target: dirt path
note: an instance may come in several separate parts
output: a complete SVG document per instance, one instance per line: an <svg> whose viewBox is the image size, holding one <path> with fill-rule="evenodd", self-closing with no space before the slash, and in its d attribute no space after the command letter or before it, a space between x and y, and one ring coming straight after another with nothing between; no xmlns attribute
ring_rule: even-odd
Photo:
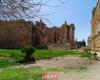
<svg viewBox="0 0 100 80"><path fill-rule="evenodd" d="M89 72L87 74L86 79L83 80L100 80L100 61L96 61L93 65L89 66L88 70L89 68Z"/></svg>
<svg viewBox="0 0 100 80"><path fill-rule="evenodd" d="M72 66L77 67L81 65L86 65L88 68L86 72L77 72L79 71L72 72L74 71L70 72L66 72L64 73L63 71L63 73L60 80L100 80L100 61L93 61L91 65L89 65L90 63L89 59L85 58L75 57L57 57L59 58L54 58L50 60L41 60L36 62L36 64L25 65L21 65L20 67L29 68L29 67L38 66L43 68L56 67L66 67L64 66L71 67Z"/></svg>
<svg viewBox="0 0 100 80"><path fill-rule="evenodd" d="M61 79L64 80L100 80L100 62L98 61L95 62L95 63L89 66L88 67L88 71L84 73L77 73L79 72L72 73L68 73L64 74L63 78Z"/></svg>
<svg viewBox="0 0 100 80"><path fill-rule="evenodd" d="M29 67L38 66L42 68L47 68L54 67L58 68L69 67L79 67L83 65L83 66L87 65L86 66L92 62L87 58L76 57L78 56L74 57L76 56L68 56L70 57L66 56L68 57L60 57L54 58L47 60L45 60L47 59L38 61L34 64L30 64L26 65L28 64L24 65L20 65L20 67L29 68Z"/></svg>

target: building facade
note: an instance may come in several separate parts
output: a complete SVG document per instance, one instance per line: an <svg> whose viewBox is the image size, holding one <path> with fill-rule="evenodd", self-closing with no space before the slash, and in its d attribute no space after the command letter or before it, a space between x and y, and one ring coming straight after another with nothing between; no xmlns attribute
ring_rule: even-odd
<svg viewBox="0 0 100 80"><path fill-rule="evenodd" d="M53 49L56 48L70 49L74 48L75 44L74 43L74 38L75 34L74 36L75 31L75 27L74 24L71 24L69 25L65 22L62 26L58 27L55 26L51 28L46 26L46 24L44 24L44 23L41 19L40 21L36 21L35 23L35 27L37 27L45 36L45 38L41 40L45 40L49 47L52 47Z"/></svg>
<svg viewBox="0 0 100 80"><path fill-rule="evenodd" d="M100 0L98 0L98 2L96 6L93 10L92 15L92 17L91 26L92 24L91 29L91 35L88 40L89 46L90 49L94 51L100 51Z"/></svg>
<svg viewBox="0 0 100 80"><path fill-rule="evenodd" d="M0 48L20 48L30 44L36 47L41 47L56 48L70 49L74 48L74 34L75 28L74 24L69 25L68 26L66 22L60 27L53 27L51 28L46 26L46 25L42 20L38 21L35 21L35 23L29 21L21 20L17 20L15 21L0 21Z"/></svg>
<svg viewBox="0 0 100 80"><path fill-rule="evenodd" d="M23 46L28 44L32 44L31 40L32 38L32 29L33 23L31 22L27 22L24 20L17 20L19 21L15 20L17 21L0 21L0 48L18 48L23 47Z"/></svg>

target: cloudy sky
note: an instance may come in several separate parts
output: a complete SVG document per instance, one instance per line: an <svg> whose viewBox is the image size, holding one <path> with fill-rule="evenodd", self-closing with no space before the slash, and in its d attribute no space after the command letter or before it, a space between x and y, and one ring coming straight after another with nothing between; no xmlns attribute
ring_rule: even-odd
<svg viewBox="0 0 100 80"><path fill-rule="evenodd" d="M65 4L61 5L63 6L57 7L46 7L48 6L42 7L42 10L40 14L42 15L46 15L41 17L48 19L49 19L51 23L48 23L50 22L44 20L49 27L56 26L61 26L66 20L68 24L74 23L75 25L76 30L75 31L75 36L78 40L82 40L83 39L87 40L87 37L90 35L91 31L91 25L92 11L95 6L96 6L97 2L97 0L64 0L66 1ZM48 5L52 6L56 6L61 4L56 0L51 0L48 4Z"/></svg>

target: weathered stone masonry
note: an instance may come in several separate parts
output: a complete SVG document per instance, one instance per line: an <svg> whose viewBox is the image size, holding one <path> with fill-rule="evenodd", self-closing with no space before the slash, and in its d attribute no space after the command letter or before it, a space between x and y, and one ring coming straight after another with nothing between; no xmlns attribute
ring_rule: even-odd
<svg viewBox="0 0 100 80"><path fill-rule="evenodd" d="M42 20L38 21L37 21L34 23L33 23L29 21L21 20L17 20L15 21L0 21L0 48L20 48L25 46L26 45L32 44L33 46L37 47L42 46L40 47L48 46L48 44L53 45L53 46L62 48L63 47L67 49L67 48L72 49L70 48L74 48L74 31L75 29L74 24L69 25L68 26L66 22L60 27L53 27L51 28L46 26Z"/></svg>
<svg viewBox="0 0 100 80"><path fill-rule="evenodd" d="M33 23L31 22L26 22L23 20L19 20L17 21L0 21L0 48L18 48L23 47L23 46L28 44L32 44L31 40L32 38L32 29Z"/></svg>
<svg viewBox="0 0 100 80"><path fill-rule="evenodd" d="M51 28L46 26L46 24L44 24L44 23L41 19L40 21L36 21L35 24L35 25L45 36L45 37L41 39L43 40L48 44L52 45L53 47L54 49L54 47L57 48L58 47L59 48L63 48L67 49L70 48L68 49L74 48L74 32L75 28L74 24L69 25L65 22L61 27L53 27Z"/></svg>
<svg viewBox="0 0 100 80"><path fill-rule="evenodd" d="M92 50L96 51L100 51L100 0L98 0L98 2L96 6L93 10L92 15L92 21L91 22L92 26L91 35L89 41L89 48Z"/></svg>

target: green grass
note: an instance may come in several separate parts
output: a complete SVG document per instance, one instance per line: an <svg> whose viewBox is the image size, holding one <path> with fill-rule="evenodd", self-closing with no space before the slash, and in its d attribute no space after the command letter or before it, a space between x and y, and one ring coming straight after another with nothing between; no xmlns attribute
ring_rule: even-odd
<svg viewBox="0 0 100 80"><path fill-rule="evenodd" d="M20 50L12 49L0 49L0 68L3 67L7 67L17 64L14 62L21 60L23 57L23 55Z"/></svg>
<svg viewBox="0 0 100 80"><path fill-rule="evenodd" d="M17 68L11 69L12 68L8 69L10 68L2 69L0 72L0 80L42 80L42 70L38 68L34 68L36 67L28 69L21 68Z"/></svg>
<svg viewBox="0 0 100 80"><path fill-rule="evenodd" d="M36 59L36 60L45 59L49 59L54 57L65 56L70 56L68 55L74 56L89 57L91 57L91 54L88 52L75 51L65 50L38 50L40 49L36 50L36 53L35 51L34 55ZM22 51L18 49L0 49L0 68L3 67L8 67L9 66L16 65L16 63L15 62L20 60L23 59L24 53L20 52Z"/></svg>
<svg viewBox="0 0 100 80"><path fill-rule="evenodd" d="M84 66L80 67L82 66L76 68L72 67L74 68L66 68L68 67L62 68L52 68L54 67L50 68L45 69L45 70L39 67L35 67L25 68L20 68L22 67L19 68L13 67L0 69L0 80L43 80L42 77L43 74L50 72L58 72L71 73L69 72L74 73L78 72L81 73L86 72L86 69L88 69Z"/></svg>
<svg viewBox="0 0 100 80"><path fill-rule="evenodd" d="M87 68L84 66L80 67L82 66L75 68L74 67L72 68L68 67L70 68L65 67L63 68L56 68L54 67L45 69L45 70L39 67L33 67L27 68L23 68L19 67L21 68L12 67L8 68L4 68L0 69L0 80L42 80L42 76L44 73L53 72L62 72L67 73L74 72L72 73L77 72L84 72Z"/></svg>
<svg viewBox="0 0 100 80"><path fill-rule="evenodd" d="M47 73L48 71L51 72L49 71L58 72L63 72L65 73L69 72L67 73L72 72L86 72L87 70L87 66L83 65L75 67L65 67L61 68L51 67L47 69Z"/></svg>
<svg viewBox="0 0 100 80"><path fill-rule="evenodd" d="M37 60L44 59L49 59L54 57L65 56L72 55L70 56L75 56L86 57L90 58L91 56L92 55L88 52L77 51L65 50L36 50L35 55L35 56Z"/></svg>
<svg viewBox="0 0 100 80"><path fill-rule="evenodd" d="M70 73L69 72L74 70L74 71L78 72L76 71L80 72L83 71L87 69L86 66L82 66L75 68L74 67L70 68L65 68L67 67L61 68L49 68L44 70L44 69L38 67L26 68L17 68L12 66L17 64L14 62L21 60L23 57L23 52L22 54L20 50L12 49L0 49L0 80L42 80L42 74L46 72L58 71L59 72L66 72ZM65 56L77 56L86 57L90 58L91 56L92 55L88 52L73 51L61 50L36 50L36 53L35 51L34 55L37 60L44 59L49 59L54 57Z"/></svg>
<svg viewBox="0 0 100 80"><path fill-rule="evenodd" d="M20 49L0 49L0 56L7 56L15 59L16 60L22 59L23 53L22 54Z"/></svg>

